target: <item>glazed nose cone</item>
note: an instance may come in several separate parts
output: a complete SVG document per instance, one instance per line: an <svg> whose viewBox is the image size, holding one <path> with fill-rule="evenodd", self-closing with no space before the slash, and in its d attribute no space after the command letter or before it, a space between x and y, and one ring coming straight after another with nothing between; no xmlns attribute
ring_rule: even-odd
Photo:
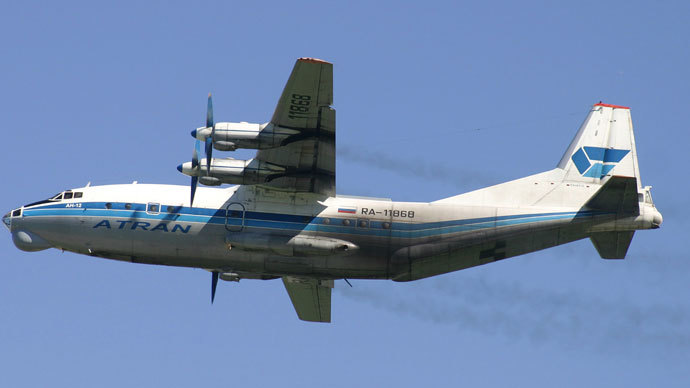
<svg viewBox="0 0 690 388"><path fill-rule="evenodd" d="M11 229L11 212L9 212L3 216L2 219L4 225L9 229Z"/></svg>

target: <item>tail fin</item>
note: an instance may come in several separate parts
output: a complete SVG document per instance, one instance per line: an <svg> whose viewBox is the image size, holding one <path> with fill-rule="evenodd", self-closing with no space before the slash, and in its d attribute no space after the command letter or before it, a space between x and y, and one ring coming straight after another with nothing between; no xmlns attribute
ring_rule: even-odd
<svg viewBox="0 0 690 388"><path fill-rule="evenodd" d="M628 177L633 177L637 179L637 187L641 188L638 163L630 111L628 107L597 103L592 108L558 165L558 168L565 170L564 180L600 184L602 179L612 175Z"/></svg>

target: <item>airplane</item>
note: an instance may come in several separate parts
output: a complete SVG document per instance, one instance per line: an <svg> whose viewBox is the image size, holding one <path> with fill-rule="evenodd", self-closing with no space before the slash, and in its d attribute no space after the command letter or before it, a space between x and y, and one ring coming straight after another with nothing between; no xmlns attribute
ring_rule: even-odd
<svg viewBox="0 0 690 388"><path fill-rule="evenodd" d="M2 217L17 248L30 252L53 248L96 257L136 263L199 268L211 271L211 304L215 297L218 280L238 282L242 279L281 279L300 320L318 322L331 322L331 292L336 279L385 279L408 282L494 262L589 237L602 259L624 259L636 230L659 228L664 220L652 201L650 186L642 187L629 107L595 103L556 167L544 172L432 202L397 202L389 199L336 195L335 146L336 138L332 64L321 59L298 58L270 121L262 124L242 122L214 122L211 94L208 98L206 125L191 132L196 141L191 161L178 166L179 172L192 177L190 186L133 183L75 188L13 210ZM256 150L255 158L247 160L212 157L213 151ZM197 187L199 183L206 186L234 185L229 187ZM200 158L202 142L206 154Z"/></svg>

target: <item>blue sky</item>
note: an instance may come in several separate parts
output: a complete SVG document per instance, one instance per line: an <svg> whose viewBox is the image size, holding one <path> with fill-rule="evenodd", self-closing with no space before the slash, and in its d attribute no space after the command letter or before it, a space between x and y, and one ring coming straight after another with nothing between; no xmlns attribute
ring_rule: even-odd
<svg viewBox="0 0 690 388"><path fill-rule="evenodd" d="M406 285L387 281L354 281L352 290L339 281L333 296L333 324L323 325L299 322L280 281L220 283L215 305L209 304L209 277L206 271L119 263L50 250L31 254L16 250L8 233L0 242L0 386L197 386L213 384L252 386L401 386L470 384L485 386L685 386L690 379L690 301L687 226L687 135L690 52L687 2L466 2L149 2L108 4L65 2L19 2L4 4L0 14L1 74L0 110L4 136L2 205L8 210L74 186L131 182L189 184L174 168L191 157L193 142L188 131L204 123L206 94L213 91L217 121L268 121L296 57L311 56L333 61L338 135L338 193L429 201L553 168L594 102L631 105L643 184L654 186L653 196L666 221L660 230L637 233L625 261L602 261L588 240Z"/></svg>

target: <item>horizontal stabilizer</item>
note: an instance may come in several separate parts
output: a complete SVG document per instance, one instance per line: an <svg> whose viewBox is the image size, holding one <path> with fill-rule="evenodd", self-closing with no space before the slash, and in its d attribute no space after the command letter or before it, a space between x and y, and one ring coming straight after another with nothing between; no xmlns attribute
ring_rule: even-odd
<svg viewBox="0 0 690 388"><path fill-rule="evenodd" d="M593 244L602 258L607 259L624 259L632 239L634 235L634 231L627 231L625 232L605 232L593 233L590 237Z"/></svg>
<svg viewBox="0 0 690 388"><path fill-rule="evenodd" d="M638 215L640 211L638 202L637 179L633 177L612 176L585 205L591 209L599 210L621 214Z"/></svg>

